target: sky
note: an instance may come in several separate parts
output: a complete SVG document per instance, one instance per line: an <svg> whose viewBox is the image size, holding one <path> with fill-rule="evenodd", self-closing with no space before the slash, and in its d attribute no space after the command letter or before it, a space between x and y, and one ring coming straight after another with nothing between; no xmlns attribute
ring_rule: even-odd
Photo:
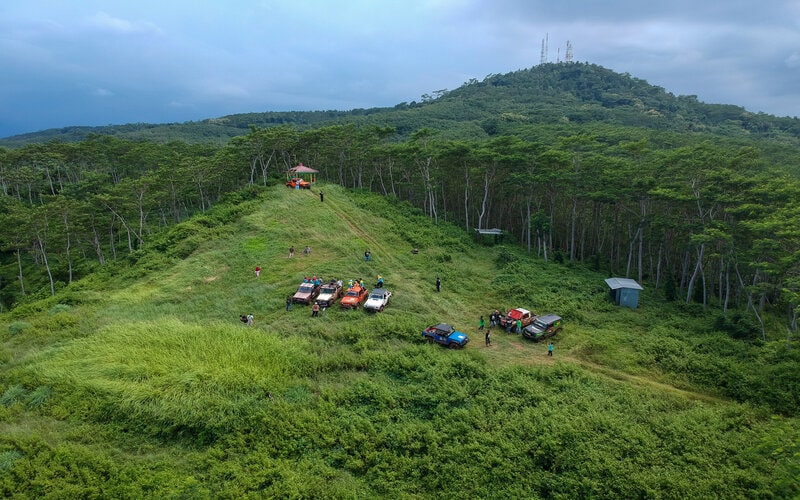
<svg viewBox="0 0 800 500"><path fill-rule="evenodd" d="M198 121L230 114L272 111L344 110L388 106L420 100L422 95L459 87L469 80L529 68L542 62L542 41L547 39L547 62L564 61L569 41L574 61L591 63L647 81L677 95L695 95L702 102L742 106L749 111L784 116L800 116L800 0L674 0L668 3L637 0L163 0L1 0L0 5L0 137L69 126Z"/></svg>

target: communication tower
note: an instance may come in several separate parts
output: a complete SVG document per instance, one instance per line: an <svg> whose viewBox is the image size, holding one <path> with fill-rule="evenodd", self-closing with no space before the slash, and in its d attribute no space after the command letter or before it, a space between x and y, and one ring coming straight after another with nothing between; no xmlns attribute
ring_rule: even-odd
<svg viewBox="0 0 800 500"><path fill-rule="evenodd" d="M566 45L565 62L570 63L573 61L573 48L572 43L568 40L566 43Z"/></svg>
<svg viewBox="0 0 800 500"><path fill-rule="evenodd" d="M546 33L546 37L542 40L541 53L540 60L540 64L544 64L547 63L548 51L549 50L548 46L549 42L548 37L549 39L549 33Z"/></svg>

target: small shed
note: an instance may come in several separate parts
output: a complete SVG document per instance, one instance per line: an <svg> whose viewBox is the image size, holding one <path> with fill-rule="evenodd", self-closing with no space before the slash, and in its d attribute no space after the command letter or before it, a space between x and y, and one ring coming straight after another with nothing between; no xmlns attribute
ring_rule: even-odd
<svg viewBox="0 0 800 500"><path fill-rule="evenodd" d="M502 243L502 241L504 234L503 230L498 228L487 229L475 228L477 241L482 241L482 237L486 235L492 236L495 244Z"/></svg>
<svg viewBox="0 0 800 500"><path fill-rule="evenodd" d="M644 288L634 280L626 278L616 278L612 277L605 280L610 288L610 295L612 300L615 304L632 308L638 308L639 293Z"/></svg>

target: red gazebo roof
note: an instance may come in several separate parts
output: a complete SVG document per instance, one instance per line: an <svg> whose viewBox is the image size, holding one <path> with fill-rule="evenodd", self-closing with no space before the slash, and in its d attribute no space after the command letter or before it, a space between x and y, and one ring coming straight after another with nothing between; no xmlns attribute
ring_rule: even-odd
<svg viewBox="0 0 800 500"><path fill-rule="evenodd" d="M301 163L296 166L292 168L289 169L288 172L297 173L318 173L318 170L308 167Z"/></svg>

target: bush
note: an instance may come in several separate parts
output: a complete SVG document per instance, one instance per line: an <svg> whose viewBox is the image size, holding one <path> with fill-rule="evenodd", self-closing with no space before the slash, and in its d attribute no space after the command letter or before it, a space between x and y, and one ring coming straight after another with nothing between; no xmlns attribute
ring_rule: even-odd
<svg viewBox="0 0 800 500"><path fill-rule="evenodd" d="M32 325L30 323L22 321L15 321L9 325L8 330L11 335L16 335L27 329L31 328Z"/></svg>

